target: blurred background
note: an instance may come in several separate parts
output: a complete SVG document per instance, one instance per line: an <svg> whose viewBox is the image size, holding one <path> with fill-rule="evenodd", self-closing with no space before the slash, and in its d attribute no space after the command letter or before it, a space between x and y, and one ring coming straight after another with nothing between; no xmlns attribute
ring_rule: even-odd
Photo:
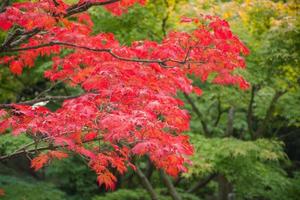
<svg viewBox="0 0 300 200"><path fill-rule="evenodd" d="M189 167L189 172L174 178L167 177L175 188L179 199L189 200L295 200L300 198L300 53L300 1L294 0L149 0L145 7L137 5L120 17L113 16L102 8L93 8L89 10L95 24L95 33L112 31L122 44L128 45L137 40L152 40L159 41L171 30L186 30L193 29L192 25L179 23L181 16L196 17L207 14L219 16L228 21L233 31L249 48L251 53L247 58L247 70L237 71L251 83L251 89L244 91L232 86L220 86L201 82L192 77L197 85L204 90L202 97L178 94L186 103L186 109L190 111L192 117L189 135L196 151L192 159L193 165ZM30 167L30 162L25 154L8 160L0 161L0 186L5 194L0 199L12 200L146 200L150 198L136 173L130 169L123 177L119 176L116 190L107 192L105 188L97 186L96 175L89 170L82 158L74 156L54 163L36 173ZM50 57L42 57L37 60L34 68L25 70L21 76L12 76L7 66L0 66L0 103L8 103L28 100L50 87L51 83L43 77L43 71L53 65ZM162 200L173 199L165 183L165 176L153 166L146 156L136 161ZM0 155L10 154L31 139L24 136L12 137L8 134L0 135ZM78 89L63 84L59 84L48 93L54 95L67 95L79 93ZM61 105L50 102L48 106L54 109ZM3 42L6 33L0 31L0 42Z"/></svg>

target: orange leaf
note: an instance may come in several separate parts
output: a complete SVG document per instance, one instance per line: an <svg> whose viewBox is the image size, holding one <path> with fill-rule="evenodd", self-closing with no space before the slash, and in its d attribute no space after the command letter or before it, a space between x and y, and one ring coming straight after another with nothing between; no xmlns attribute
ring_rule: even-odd
<svg viewBox="0 0 300 200"><path fill-rule="evenodd" d="M48 153L50 154L49 155L53 158L56 158L60 160L64 158L67 158L68 156L69 155L65 153L60 151L52 151Z"/></svg>
<svg viewBox="0 0 300 200"><path fill-rule="evenodd" d="M70 138L72 138L75 142L77 144L82 144L81 133L82 132L77 132L73 133L71 136L70 134Z"/></svg>
<svg viewBox="0 0 300 200"><path fill-rule="evenodd" d="M69 29L71 29L72 25L72 23L68 20L64 18L61 19L61 20L66 28Z"/></svg>
<svg viewBox="0 0 300 200"><path fill-rule="evenodd" d="M49 156L46 154L40 154L40 155L36 157L32 160L31 161L31 168L32 168L36 171L42 168L49 160Z"/></svg>
<svg viewBox="0 0 300 200"><path fill-rule="evenodd" d="M5 191L1 188L0 189L0 197L5 195Z"/></svg>
<svg viewBox="0 0 300 200"><path fill-rule="evenodd" d="M98 177L97 179L100 186L103 184L104 184L107 190L110 189L110 190L114 190L115 186L115 183L117 180L115 176L107 170L105 170L105 171L99 174L98 173Z"/></svg>

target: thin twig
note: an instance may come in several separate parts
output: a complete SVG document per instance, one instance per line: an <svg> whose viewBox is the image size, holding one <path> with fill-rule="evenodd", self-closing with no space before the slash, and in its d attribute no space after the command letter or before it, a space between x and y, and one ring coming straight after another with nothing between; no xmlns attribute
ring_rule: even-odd
<svg viewBox="0 0 300 200"><path fill-rule="evenodd" d="M189 96L187 93L184 93L183 92L184 96L188 102L192 107L193 110L196 114L200 120L200 122L202 126L204 133L206 136L210 136L211 134L209 130L208 129L207 125L204 120L203 114L201 112L190 97Z"/></svg>
<svg viewBox="0 0 300 200"><path fill-rule="evenodd" d="M21 152L23 153L25 149L26 149L31 146L35 144L35 141L32 142L27 144L19 148L12 153L8 155L2 156L1 155L0 160L3 160L8 159L14 156L15 155L19 154Z"/></svg>
<svg viewBox="0 0 300 200"><path fill-rule="evenodd" d="M151 63L157 63L165 67L167 62L172 62L180 64L184 64L188 62L189 62L188 57L189 53L191 50L191 48L190 47L183 61L176 60L172 59L159 60L141 59L127 58L119 56L118 55L114 53L112 49L102 48L93 48L85 46L82 46L64 42L54 41L52 42L51 42L34 46L32 46L20 48L4 49L3 51L6 52L12 52L21 51L32 50L41 48L46 47L58 45L62 46L71 47L79 49L82 49L90 51L99 52L104 52L109 54L113 57L119 60L128 62L132 62Z"/></svg>
<svg viewBox="0 0 300 200"><path fill-rule="evenodd" d="M25 153L27 154L36 153L42 151L48 150L52 150L60 148L63 148L68 146L67 144L63 145L53 145L52 143L47 146L40 147L36 147L32 149L26 149L29 147L37 143L35 141L25 145L12 153L8 155L5 155L0 157L0 161L1 161L17 156ZM83 143L88 143L96 141L100 139L102 139L102 137L98 137L92 140L86 141L81 142Z"/></svg>
<svg viewBox="0 0 300 200"><path fill-rule="evenodd" d="M37 103L46 101L61 100L65 100L79 97L81 95L75 95L71 96L48 96L43 98L35 99L27 101L15 103L9 104L0 104L0 108L14 108L15 105L32 105Z"/></svg>
<svg viewBox="0 0 300 200"><path fill-rule="evenodd" d="M67 7L67 11L65 15L63 16L66 17L73 15L77 13L83 12L87 10L93 6L101 6L115 3L121 0L107 0L109 1L99 2L87 2L75 4L71 6L68 9Z"/></svg>
<svg viewBox="0 0 300 200"><path fill-rule="evenodd" d="M58 85L64 81L66 80L64 79L65 80L58 81L55 83L50 87L39 94L33 99L38 99L46 94L56 87Z"/></svg>
<svg viewBox="0 0 300 200"><path fill-rule="evenodd" d="M3 0L3 1L0 8L0 13L4 12L6 9L6 8L9 4L9 0Z"/></svg>

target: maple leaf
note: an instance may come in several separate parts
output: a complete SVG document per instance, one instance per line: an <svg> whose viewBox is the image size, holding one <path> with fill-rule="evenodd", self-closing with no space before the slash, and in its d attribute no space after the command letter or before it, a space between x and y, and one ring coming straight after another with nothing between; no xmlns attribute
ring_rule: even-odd
<svg viewBox="0 0 300 200"><path fill-rule="evenodd" d="M89 141L93 140L97 137L97 133L95 132L91 132L86 134L85 133L84 140L85 141Z"/></svg>
<svg viewBox="0 0 300 200"><path fill-rule="evenodd" d="M201 89L197 87L193 87L193 88L194 94L195 92L198 96L202 95L202 90Z"/></svg>
<svg viewBox="0 0 300 200"><path fill-rule="evenodd" d="M3 133L4 133L4 131L10 127L10 123L9 120L3 120L1 121L0 122L0 134Z"/></svg>
<svg viewBox="0 0 300 200"><path fill-rule="evenodd" d="M124 174L127 169L124 163L124 159L115 157L114 158L112 161L112 167L116 168L120 174Z"/></svg>
<svg viewBox="0 0 300 200"><path fill-rule="evenodd" d="M31 161L31 168L32 168L36 171L42 168L44 165L48 163L49 159L49 155L47 154L41 154L39 155L33 159Z"/></svg>
<svg viewBox="0 0 300 200"><path fill-rule="evenodd" d="M3 14L1 15L0 13L0 28L4 31L5 31L9 30L12 26L13 25L9 20L8 22L5 18L4 20L4 15Z"/></svg>
<svg viewBox="0 0 300 200"><path fill-rule="evenodd" d="M21 75L22 73L23 65L21 61L15 60L17 61L12 61L10 64L10 68L11 72L17 75Z"/></svg>
<svg viewBox="0 0 300 200"><path fill-rule="evenodd" d="M200 21L196 18L191 18L184 16L182 16L180 22L183 23L191 23L192 22L197 23Z"/></svg>
<svg viewBox="0 0 300 200"><path fill-rule="evenodd" d="M36 171L40 169L45 165L51 161L51 159L55 158L60 160L69 156L65 153L60 151L49 151L49 152L42 154L38 155L38 156L31 160L31 167Z"/></svg>
<svg viewBox="0 0 300 200"><path fill-rule="evenodd" d="M5 191L1 188L0 189L0 197L5 195Z"/></svg>
<svg viewBox="0 0 300 200"><path fill-rule="evenodd" d="M142 142L137 144L132 148L132 152L135 154L139 155L143 155L147 153L153 145L153 142L152 142L146 141L148 142Z"/></svg>
<svg viewBox="0 0 300 200"><path fill-rule="evenodd" d="M6 111L2 109L0 109L0 118L2 118L8 114L7 111Z"/></svg>
<svg viewBox="0 0 300 200"><path fill-rule="evenodd" d="M107 190L114 190L115 188L115 183L117 180L115 176L107 170L104 171L98 174L97 179L100 187L103 183L104 184Z"/></svg>
<svg viewBox="0 0 300 200"><path fill-rule="evenodd" d="M49 154L49 157L54 158L61 160L61 159L69 157L67 156L69 155L65 153L60 151L51 151L47 154Z"/></svg>
<svg viewBox="0 0 300 200"><path fill-rule="evenodd" d="M82 132L76 132L72 134L71 134L69 138L70 138L77 144L82 144L81 133Z"/></svg>

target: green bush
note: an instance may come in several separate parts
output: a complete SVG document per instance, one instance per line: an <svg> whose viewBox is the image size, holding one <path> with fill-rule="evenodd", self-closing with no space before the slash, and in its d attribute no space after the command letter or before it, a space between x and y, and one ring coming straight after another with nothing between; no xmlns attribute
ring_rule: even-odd
<svg viewBox="0 0 300 200"><path fill-rule="evenodd" d="M61 191L57 189L52 185L48 183L42 182L37 181L29 178L23 179L11 176L1 175L0 178L0 188L4 189L5 195L1 197L1 200L65 200L66 198L65 194Z"/></svg>
<svg viewBox="0 0 300 200"><path fill-rule="evenodd" d="M128 190L130 189L120 189L114 192L107 193L103 196L96 196L91 200L151 200L150 196L149 195L146 190L142 189ZM159 196L159 199L166 200L170 200L172 199L167 193L166 189L159 189L156 191ZM196 196L191 194L185 193L180 193L180 190L179 192L180 197L181 195L182 200L201 200Z"/></svg>

